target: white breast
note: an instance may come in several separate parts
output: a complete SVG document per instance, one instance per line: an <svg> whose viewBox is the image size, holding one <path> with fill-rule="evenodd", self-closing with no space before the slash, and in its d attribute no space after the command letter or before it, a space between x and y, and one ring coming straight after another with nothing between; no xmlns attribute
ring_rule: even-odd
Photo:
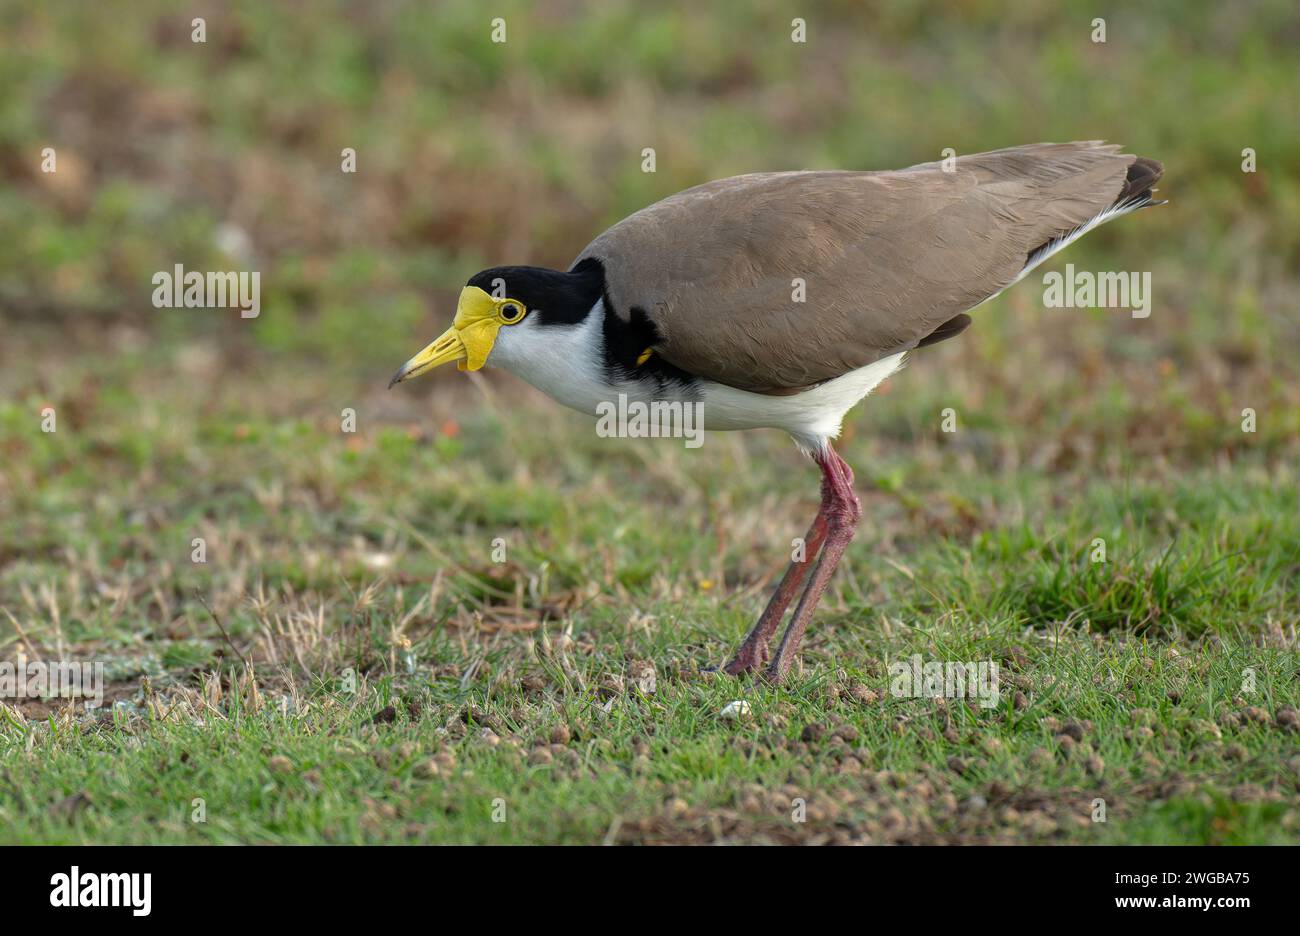
<svg viewBox="0 0 1300 936"><path fill-rule="evenodd" d="M530 316L517 325L502 327L487 363L509 370L563 405L595 417L601 405L614 403L622 393L629 402L701 402L704 432L773 427L787 431L801 447L810 450L838 435L844 415L904 362L902 353L872 363L799 394L779 396L759 394L708 381L701 381L690 396L672 390L661 394L653 380L633 380L611 383L605 379L601 347L603 308L600 302L579 325L539 325Z"/></svg>
<svg viewBox="0 0 1300 936"><path fill-rule="evenodd" d="M780 396L757 394L712 382L704 383L704 428L725 430L767 427L785 429L802 448L812 450L827 440L838 436L844 415L903 364L904 353L900 353L847 373L802 393Z"/></svg>

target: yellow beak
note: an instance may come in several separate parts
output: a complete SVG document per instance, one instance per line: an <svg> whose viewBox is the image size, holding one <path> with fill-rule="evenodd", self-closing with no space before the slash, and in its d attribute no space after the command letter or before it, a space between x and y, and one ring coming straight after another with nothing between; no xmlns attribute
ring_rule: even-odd
<svg viewBox="0 0 1300 936"><path fill-rule="evenodd" d="M457 329L454 325L399 368L390 381L389 388L400 382L424 373L446 363L463 360L467 357L466 347Z"/></svg>
<svg viewBox="0 0 1300 936"><path fill-rule="evenodd" d="M398 369L390 381L389 387L453 361L459 362L460 370L478 370L483 366L491 350L501 323L496 314L496 304L488 293L481 289L467 286L461 292L456 315L452 326Z"/></svg>

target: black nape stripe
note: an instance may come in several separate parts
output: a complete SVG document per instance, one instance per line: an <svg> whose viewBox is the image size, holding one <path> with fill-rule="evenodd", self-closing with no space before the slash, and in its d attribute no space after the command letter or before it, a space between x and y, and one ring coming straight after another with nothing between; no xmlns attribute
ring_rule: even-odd
<svg viewBox="0 0 1300 936"><path fill-rule="evenodd" d="M653 347L661 338L657 328L643 308L632 306L626 319L616 313L607 294L604 298L603 345L604 363L607 380L611 383L629 380L654 381L657 393L665 393L671 384L676 384L679 392L688 394L699 383L695 376L679 368L653 353L642 363L637 363L646 350Z"/></svg>
<svg viewBox="0 0 1300 936"><path fill-rule="evenodd" d="M647 349L651 349L661 338L657 327L642 307L632 306L625 317L621 316L608 295L603 264L597 259L589 257L577 264L571 272L592 275L593 271L599 274L604 315L602 326L602 349L605 378L611 384L627 381L653 381L656 394L666 394L671 386L682 396L693 396L698 384L698 378L652 353L644 362L638 363Z"/></svg>

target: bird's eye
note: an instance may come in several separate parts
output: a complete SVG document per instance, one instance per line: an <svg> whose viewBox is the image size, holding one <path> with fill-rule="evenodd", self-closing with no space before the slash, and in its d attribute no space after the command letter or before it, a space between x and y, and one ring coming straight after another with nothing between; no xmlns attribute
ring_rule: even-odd
<svg viewBox="0 0 1300 936"><path fill-rule="evenodd" d="M499 313L501 320L506 324L513 324L518 322L524 317L525 311L524 307L518 303L512 301L504 303L500 306Z"/></svg>

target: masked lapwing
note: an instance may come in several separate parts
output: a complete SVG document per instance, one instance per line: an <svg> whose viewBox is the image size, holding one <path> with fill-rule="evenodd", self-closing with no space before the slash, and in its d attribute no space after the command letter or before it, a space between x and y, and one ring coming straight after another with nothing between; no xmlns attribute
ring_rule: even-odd
<svg viewBox="0 0 1300 936"><path fill-rule="evenodd" d="M598 236L565 272L526 266L499 266L475 274L461 292L452 327L398 369L393 384L448 363L473 371L490 364L512 372L566 406L596 416L622 395L624 403L701 404L705 430L785 429L822 470L821 506L805 538L804 561L791 563L753 629L723 670L734 675L761 671L775 683L787 674L816 605L855 531L861 512L851 469L831 447L846 413L917 349L957 335L972 323L968 311L1002 292L1044 260L1103 222L1153 204L1151 186L1162 176L1162 164L1096 141L1021 146L891 171L800 171L750 174L702 184L640 210ZM774 654L768 645L800 587L804 589Z"/></svg>

